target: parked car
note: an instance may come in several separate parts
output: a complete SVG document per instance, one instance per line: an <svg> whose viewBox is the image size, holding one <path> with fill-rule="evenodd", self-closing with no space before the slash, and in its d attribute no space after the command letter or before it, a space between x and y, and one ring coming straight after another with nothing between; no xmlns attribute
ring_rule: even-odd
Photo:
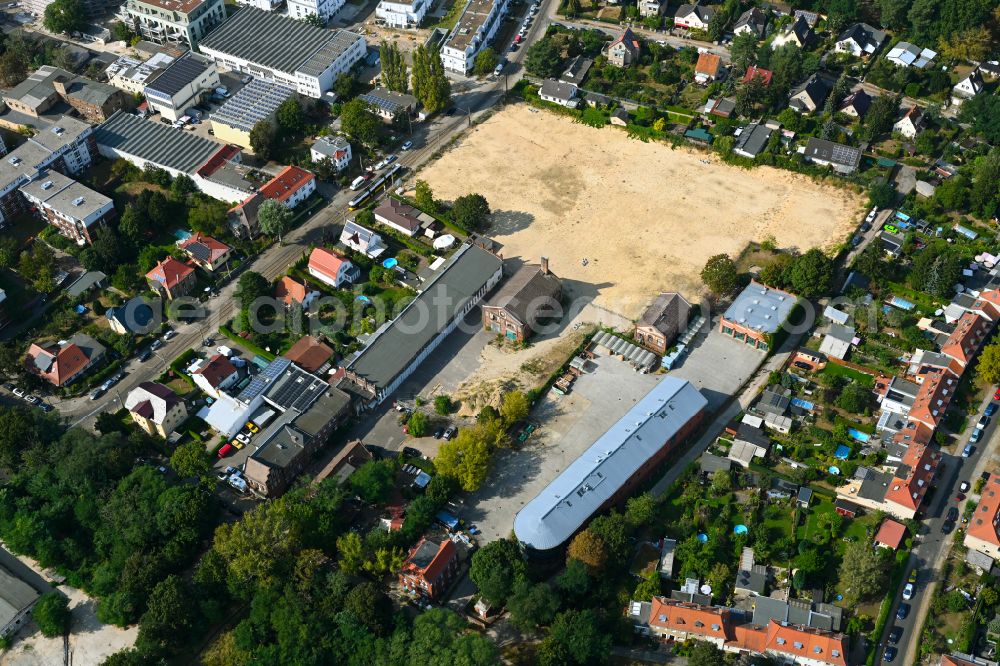
<svg viewBox="0 0 1000 666"><path fill-rule="evenodd" d="M946 519L950 521L956 521L958 518L959 512L957 507L951 506L947 513Z"/></svg>
<svg viewBox="0 0 1000 666"><path fill-rule="evenodd" d="M37 405L37 406L43 410L43 412L49 413L49 412L53 411L54 407L51 405L47 403L42 402Z"/></svg>
<svg viewBox="0 0 1000 666"><path fill-rule="evenodd" d="M436 439L441 439L444 433L445 428L440 426L438 426L433 432L433 437Z"/></svg>
<svg viewBox="0 0 1000 666"><path fill-rule="evenodd" d="M250 436L244 433L240 433L235 436L235 441L240 442L247 445L250 441Z"/></svg>
<svg viewBox="0 0 1000 666"><path fill-rule="evenodd" d="M248 421L245 425L246 429L251 433L255 434L259 432L260 429L258 425L252 421Z"/></svg>
<svg viewBox="0 0 1000 666"><path fill-rule="evenodd" d="M910 605L905 603L901 603L897 610L896 617L900 620L904 620L908 616L910 609Z"/></svg>
<svg viewBox="0 0 1000 666"><path fill-rule="evenodd" d="M101 387L97 387L90 393L89 398L91 400L96 400L104 394L106 390Z"/></svg>
<svg viewBox="0 0 1000 666"><path fill-rule="evenodd" d="M977 425L978 428L983 429L989 425L990 421L990 416L984 414L980 419Z"/></svg>
<svg viewBox="0 0 1000 666"><path fill-rule="evenodd" d="M875 207L867 214L865 221L869 223L873 221L877 215L878 209L879 208Z"/></svg>
<svg viewBox="0 0 1000 666"><path fill-rule="evenodd" d="M401 149L403 151L407 151L411 149L413 145L412 141L408 140L402 144Z"/></svg>
<svg viewBox="0 0 1000 666"><path fill-rule="evenodd" d="M860 230L865 233L871 230L872 226L870 222L866 222L861 225Z"/></svg>
<svg viewBox="0 0 1000 666"><path fill-rule="evenodd" d="M228 456L232 454L235 449L231 445L227 443L221 447L218 453L218 458L223 458Z"/></svg>
<svg viewBox="0 0 1000 666"><path fill-rule="evenodd" d="M393 154L389 154L384 158L384 162L385 166L387 166L391 164L397 160L397 155Z"/></svg>
<svg viewBox="0 0 1000 666"><path fill-rule="evenodd" d="M453 439L457 435L458 429L455 425L450 425L445 431L443 435L444 439L449 440Z"/></svg>
<svg viewBox="0 0 1000 666"><path fill-rule="evenodd" d="M139 353L138 358L141 363L151 358L152 354L152 349L146 348Z"/></svg>
<svg viewBox="0 0 1000 666"><path fill-rule="evenodd" d="M24 397L26 393L25 390L18 387L14 387L12 391L13 395L17 397L22 398Z"/></svg>
<svg viewBox="0 0 1000 666"><path fill-rule="evenodd" d="M1000 388L998 388L995 392L993 398L995 400L1000 400Z"/></svg>
<svg viewBox="0 0 1000 666"><path fill-rule="evenodd" d="M12 391L16 388L14 384L7 382L6 382L2 384L2 387L8 391Z"/></svg>
<svg viewBox="0 0 1000 666"><path fill-rule="evenodd" d="M953 531L955 527L955 523L951 521L945 521L942 525L941 530L942 534L948 535Z"/></svg>
<svg viewBox="0 0 1000 666"><path fill-rule="evenodd" d="M229 475L229 474L225 469L217 474L217 479L220 481L226 481Z"/></svg>
<svg viewBox="0 0 1000 666"><path fill-rule="evenodd" d="M967 458L971 456L975 449L975 447L971 444L967 444L963 450L962 457Z"/></svg>
<svg viewBox="0 0 1000 666"><path fill-rule="evenodd" d="M175 330L171 328L166 330L161 338L165 341L168 341L173 338L176 334Z"/></svg>
<svg viewBox="0 0 1000 666"><path fill-rule="evenodd" d="M963 481L960 483L959 490L960 492L964 493L968 491L970 487L970 485L967 481Z"/></svg>
<svg viewBox="0 0 1000 666"><path fill-rule="evenodd" d="M244 447L245 443L242 441L237 439L233 439L229 444L234 448L238 450L240 450Z"/></svg>
<svg viewBox="0 0 1000 666"><path fill-rule="evenodd" d="M884 651L882 660L885 662L892 662L897 655L897 648L893 646L887 646Z"/></svg>
<svg viewBox="0 0 1000 666"><path fill-rule="evenodd" d="M520 34L519 34L515 36L514 41L515 44L519 44L523 39L522 35Z"/></svg>
<svg viewBox="0 0 1000 666"><path fill-rule="evenodd" d="M418 450L412 447L403 447L402 452L404 456L412 458L414 457L419 458L423 458L423 454Z"/></svg>
<svg viewBox="0 0 1000 666"><path fill-rule="evenodd" d="M913 583L917 582L918 575L918 571L915 567L909 572L908 582Z"/></svg>
<svg viewBox="0 0 1000 666"><path fill-rule="evenodd" d="M33 405L39 404L41 401L37 396L31 395L27 395L24 399L28 404Z"/></svg>
<svg viewBox="0 0 1000 666"><path fill-rule="evenodd" d="M913 584L908 582L904 587L902 594L903 599L908 600L912 599L914 595L914 588Z"/></svg>
<svg viewBox="0 0 1000 666"><path fill-rule="evenodd" d="M970 437L970 442L976 443L982 438L983 431L980 427L976 427Z"/></svg>
<svg viewBox="0 0 1000 666"><path fill-rule="evenodd" d="M891 644L895 644L899 641L902 636L904 629L896 624L890 631L888 636L888 640Z"/></svg>
<svg viewBox="0 0 1000 666"><path fill-rule="evenodd" d="M156 350L163 346L163 340L157 338L152 341L149 347L150 350Z"/></svg>

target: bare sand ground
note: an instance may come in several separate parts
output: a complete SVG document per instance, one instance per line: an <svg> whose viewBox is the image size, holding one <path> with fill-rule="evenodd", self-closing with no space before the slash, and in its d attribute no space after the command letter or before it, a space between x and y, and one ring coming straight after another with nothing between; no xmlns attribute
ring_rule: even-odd
<svg viewBox="0 0 1000 666"><path fill-rule="evenodd" d="M533 262L545 254L572 296L592 298L595 305L634 320L659 291L679 291L693 301L704 291L698 275L707 258L722 251L736 257L749 242L774 236L779 247L807 250L814 247L829 248L841 242L858 221L865 202L856 193L783 170L761 167L749 171L726 165L707 153L630 139L617 128L596 129L519 104L501 111L466 135L458 145L416 175L430 184L436 197L449 200L473 191L485 195L495 213L490 235L503 245L503 255Z"/></svg>

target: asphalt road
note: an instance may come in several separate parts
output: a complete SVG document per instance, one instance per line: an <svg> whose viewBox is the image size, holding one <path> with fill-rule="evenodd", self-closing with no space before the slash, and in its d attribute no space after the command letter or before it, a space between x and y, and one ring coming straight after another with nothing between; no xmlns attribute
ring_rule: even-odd
<svg viewBox="0 0 1000 666"><path fill-rule="evenodd" d="M966 500L956 500L960 483L967 480L973 488L989 458L985 453L994 450L1000 440L1000 435L994 422L1000 414L995 415L969 459L960 455L976 423L994 395L990 390L958 442L956 455L943 454L936 483L932 485L933 493L923 516L920 533L915 540L907 575L896 594L885 630L881 639L879 651L875 664L885 663L882 658L889 634L893 626L903 627L903 636L897 646L899 653L892 663L913 664L919 653L919 632L939 582L941 566L960 530L945 534L942 530L949 507L956 507L961 517ZM918 571L912 599L904 602L901 594L910 571L913 567ZM910 604L909 612L905 620L896 620L896 613L901 603ZM966 499L979 500L970 490Z"/></svg>
<svg viewBox="0 0 1000 666"><path fill-rule="evenodd" d="M412 134L401 138L400 142L411 139L415 147L405 152L397 152L398 162L411 170L431 160L434 154L469 127L472 121L502 100L505 90L514 85L523 75L521 63L530 43L544 35L550 21L548 4L556 5L555 0L545 0L520 49L507 55L509 62L505 76L478 81L457 76L452 80L454 114L450 115L440 114L425 122L412 124ZM116 410L129 391L139 384L159 376L170 363L187 349L201 347L204 338L212 336L219 345L218 328L235 314L234 295L236 284L235 280L219 290L219 294L205 302L205 316L188 322L172 325L177 334L159 350L154 357L144 362L134 358L122 367L126 375L110 392L95 401L86 396L60 401L52 401L62 416L72 425L88 425L93 417L105 410ZM337 234L349 215L347 204L355 193L345 189L336 193L328 204L311 218L284 237L282 244L274 244L253 260L247 269L258 272L270 281L279 277L313 245L320 243L325 235Z"/></svg>

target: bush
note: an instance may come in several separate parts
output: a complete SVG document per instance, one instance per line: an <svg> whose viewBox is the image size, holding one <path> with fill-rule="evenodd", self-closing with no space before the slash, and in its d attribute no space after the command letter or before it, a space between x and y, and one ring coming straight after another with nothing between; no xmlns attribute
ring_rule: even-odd
<svg viewBox="0 0 1000 666"><path fill-rule="evenodd" d="M53 591L43 594L33 609L32 614L42 633L46 637L51 638L64 635L68 631L70 622L70 614L67 597L57 591Z"/></svg>
<svg viewBox="0 0 1000 666"><path fill-rule="evenodd" d="M428 419L426 415L421 412L414 412L410 417L407 423L410 435L414 437L422 437L426 435L428 428Z"/></svg>
<svg viewBox="0 0 1000 666"><path fill-rule="evenodd" d="M451 412L453 407L451 398L447 395L437 395L434 400L434 408L436 413L443 416L448 414Z"/></svg>

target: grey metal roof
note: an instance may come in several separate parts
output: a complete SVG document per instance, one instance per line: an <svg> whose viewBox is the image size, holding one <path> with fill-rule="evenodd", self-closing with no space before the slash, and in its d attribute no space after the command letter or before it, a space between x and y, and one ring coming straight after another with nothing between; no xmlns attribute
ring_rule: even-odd
<svg viewBox="0 0 1000 666"><path fill-rule="evenodd" d="M146 87L146 91L153 91L171 97L202 75L205 71L215 66L215 62L208 58L192 52L188 52L171 63L150 83Z"/></svg>
<svg viewBox="0 0 1000 666"><path fill-rule="evenodd" d="M797 297L786 292L769 288L757 282L751 282L736 298L724 314L724 318L741 326L765 333L772 333L778 330L782 323L786 321L797 301Z"/></svg>
<svg viewBox="0 0 1000 666"><path fill-rule="evenodd" d="M25 609L34 603L40 596L38 592L25 582L16 576L5 567L0 566L0 630L11 622Z"/></svg>
<svg viewBox="0 0 1000 666"><path fill-rule="evenodd" d="M110 198L83 185L54 170L40 175L39 178L21 187L20 191L27 195L43 202L53 210L71 219L81 220L96 212L111 202Z"/></svg>
<svg viewBox="0 0 1000 666"><path fill-rule="evenodd" d="M301 21L251 7L244 7L235 16L224 23L201 41L200 48L218 51L262 66L292 75L298 70L311 75L318 75L335 60L338 55L361 37L343 30L331 31L315 27Z"/></svg>
<svg viewBox="0 0 1000 666"><path fill-rule="evenodd" d="M375 88L370 92L359 96L359 99L373 106L383 110L391 114L396 114L409 108L416 106L417 100L414 96L393 91L382 88Z"/></svg>
<svg viewBox="0 0 1000 666"><path fill-rule="evenodd" d="M258 122L269 119L277 110L280 105L293 95L294 91L290 88L278 83L255 78L211 114L211 120L248 133Z"/></svg>
<svg viewBox="0 0 1000 666"><path fill-rule="evenodd" d="M476 245L465 245L457 251L450 261L425 288L392 322L376 333L361 352L348 366L348 370L371 382L380 389L385 388L411 364L420 351L433 341L461 310L469 298L476 294L502 266L502 259Z"/></svg>
<svg viewBox="0 0 1000 666"><path fill-rule="evenodd" d="M567 101L573 99L577 93L577 85L549 79L544 81L539 91L540 94L550 97Z"/></svg>
<svg viewBox="0 0 1000 666"><path fill-rule="evenodd" d="M131 114L119 111L96 129L97 146L116 150L154 163L163 167L167 167L186 172L194 171L203 164L217 151L222 148L222 144L214 142L160 123L142 119Z"/></svg>
<svg viewBox="0 0 1000 666"><path fill-rule="evenodd" d="M705 397L689 382L667 375L534 498L517 513L514 522L514 531L519 541L536 550L548 550L558 547L568 539L630 479L689 423L700 414L707 404Z"/></svg>
<svg viewBox="0 0 1000 666"><path fill-rule="evenodd" d="M804 153L807 158L816 159L838 165L855 168L860 164L861 156L861 149L813 137L809 137Z"/></svg>
<svg viewBox="0 0 1000 666"><path fill-rule="evenodd" d="M328 135L320 137L312 144L311 149L325 156L333 158L340 151L346 150L350 148L350 143L345 137L337 135Z"/></svg>
<svg viewBox="0 0 1000 666"><path fill-rule="evenodd" d="M752 157L756 157L767 145L772 133L771 129L762 124L755 123L751 123L742 129L742 131L735 144L735 150L748 154Z"/></svg>

